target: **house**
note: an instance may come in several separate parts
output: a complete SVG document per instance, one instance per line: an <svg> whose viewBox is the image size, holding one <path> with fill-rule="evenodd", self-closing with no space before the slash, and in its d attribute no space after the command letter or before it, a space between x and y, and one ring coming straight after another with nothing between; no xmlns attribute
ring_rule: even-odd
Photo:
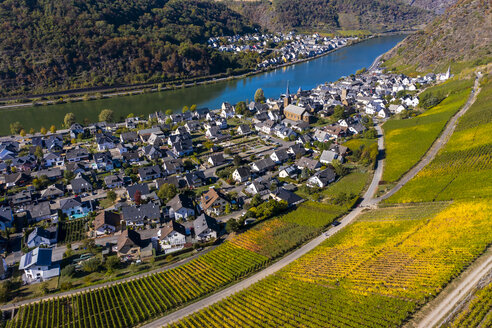
<svg viewBox="0 0 492 328"><path fill-rule="evenodd" d="M299 158L304 155L305 155L307 151L306 150L303 145L296 143L288 148L287 151L288 154L293 156L294 157Z"/></svg>
<svg viewBox="0 0 492 328"><path fill-rule="evenodd" d="M24 186L30 182L30 176L29 176L23 172L18 172L10 174L9 174L5 176L5 184L7 188L13 187L16 186Z"/></svg>
<svg viewBox="0 0 492 328"><path fill-rule="evenodd" d="M35 172L31 172L32 179L33 178L40 178L43 176L52 181L55 181L63 177L62 171L60 168L56 167L57 168L52 168Z"/></svg>
<svg viewBox="0 0 492 328"><path fill-rule="evenodd" d="M154 147L156 146L150 145L148 145L141 148L141 150L140 155L145 157L149 160L155 160L162 157L162 153L159 148Z"/></svg>
<svg viewBox="0 0 492 328"><path fill-rule="evenodd" d="M158 127L152 127L154 128L144 129L140 130L137 132L140 138L145 143L152 133L157 134L162 134L162 130Z"/></svg>
<svg viewBox="0 0 492 328"><path fill-rule="evenodd" d="M111 135L105 134L97 134L96 137L96 144L99 151L101 151L115 148L115 144L113 139Z"/></svg>
<svg viewBox="0 0 492 328"><path fill-rule="evenodd" d="M289 156L286 150L284 149L276 149L270 156L271 160L276 163L278 164L283 163L283 162L288 160L289 158Z"/></svg>
<svg viewBox="0 0 492 328"><path fill-rule="evenodd" d="M164 173L168 175L177 174L175 173L183 172L184 170L184 166L182 161L181 159L165 158L163 164Z"/></svg>
<svg viewBox="0 0 492 328"><path fill-rule="evenodd" d="M49 279L53 277L59 276L60 272L60 266L52 264L52 248L40 248L38 247L33 250L22 256L20 262L19 266L19 270L24 270L24 273L27 279L31 281L39 280L43 281Z"/></svg>
<svg viewBox="0 0 492 328"><path fill-rule="evenodd" d="M206 242L210 240L218 238L219 228L220 230L217 220L205 214L201 214L193 223L193 227L196 241L201 242Z"/></svg>
<svg viewBox="0 0 492 328"><path fill-rule="evenodd" d="M343 157L339 155L336 151L330 150L324 150L320 157L320 162L324 164L328 164L332 163L333 160L337 159L343 162Z"/></svg>
<svg viewBox="0 0 492 328"><path fill-rule="evenodd" d="M12 203L15 207L20 206L27 205L31 203L32 201L32 192L29 190L23 190L15 194L11 197L11 201Z"/></svg>
<svg viewBox="0 0 492 328"><path fill-rule="evenodd" d="M142 240L140 234L133 230L128 229L123 231L121 235L118 238L116 249L118 257L123 258L127 260L136 260L149 257L153 255L153 251L152 243L150 239Z"/></svg>
<svg viewBox="0 0 492 328"><path fill-rule="evenodd" d="M11 207L7 206L4 206L0 207L0 230L4 232L7 228L11 228L13 225L13 219L14 221L13 213Z"/></svg>
<svg viewBox="0 0 492 328"><path fill-rule="evenodd" d="M138 169L138 175L140 179L140 181L147 181L154 180L161 177L162 175L162 171L160 167L161 166L155 165L153 166L142 167Z"/></svg>
<svg viewBox="0 0 492 328"><path fill-rule="evenodd" d="M406 108L405 106L400 104L401 105L395 104L390 104L388 108L388 109L391 113L396 114L400 113L405 110L406 110Z"/></svg>
<svg viewBox="0 0 492 328"><path fill-rule="evenodd" d="M84 217L88 215L88 213L92 211L92 202L82 202L78 196L73 198L61 199L59 202L59 207L63 214L67 215L70 219L74 219Z"/></svg>
<svg viewBox="0 0 492 328"><path fill-rule="evenodd" d="M91 163L91 166L93 170L101 170L110 171L114 169L114 166L113 159L110 152L106 150L106 151L93 154L93 163Z"/></svg>
<svg viewBox="0 0 492 328"><path fill-rule="evenodd" d="M52 212L49 201L44 201L36 204L26 206L26 210L28 214L29 220L30 221L35 221L37 222L48 219L57 219L57 215L56 213L52 214Z"/></svg>
<svg viewBox="0 0 492 328"><path fill-rule="evenodd" d="M203 186L207 183L207 179L202 171L194 171L189 173L188 173L183 176L182 181L184 184L190 188L197 188Z"/></svg>
<svg viewBox="0 0 492 328"><path fill-rule="evenodd" d="M195 207L192 200L188 197L183 194L178 194L173 198L166 204L169 209L169 217L176 219L187 219L190 217L195 215Z"/></svg>
<svg viewBox="0 0 492 328"><path fill-rule="evenodd" d="M60 154L52 152L47 152L49 153L44 154L43 158L44 166L47 167L58 166L62 166L64 163L64 158Z"/></svg>
<svg viewBox="0 0 492 328"><path fill-rule="evenodd" d="M270 192L270 196L274 199L278 201L285 201L289 207L299 204L304 201L304 199L296 194L290 191L288 191L282 188L277 188L274 192Z"/></svg>
<svg viewBox="0 0 492 328"><path fill-rule="evenodd" d="M115 232L121 228L121 214L111 211L101 211L95 218L93 222L94 224L94 230L97 236L99 236L107 234L111 234Z"/></svg>
<svg viewBox="0 0 492 328"><path fill-rule="evenodd" d="M315 170L321 167L321 165L319 161L311 158L303 157L296 161L296 165L298 168L298 169L302 170L305 168L307 168L309 170Z"/></svg>
<svg viewBox="0 0 492 328"><path fill-rule="evenodd" d="M45 246L49 247L57 243L57 227L56 226L45 229L41 227L37 227L28 235L27 242L27 247L32 248L41 246Z"/></svg>
<svg viewBox="0 0 492 328"><path fill-rule="evenodd" d="M212 167L221 165L225 163L226 161L222 153L218 153L220 154L215 154L209 157L207 162L212 166Z"/></svg>
<svg viewBox="0 0 492 328"><path fill-rule="evenodd" d="M73 123L75 124L72 124L69 130L70 132L70 136L72 139L76 139L77 138L79 134L83 134L84 133L84 129L83 126L78 123Z"/></svg>
<svg viewBox="0 0 492 328"><path fill-rule="evenodd" d="M269 157L264 158L266 159L259 160L251 164L252 171L255 172L261 173L265 172L274 168L275 164L271 158Z"/></svg>
<svg viewBox="0 0 492 328"><path fill-rule="evenodd" d="M211 126L206 130L205 135L208 139L217 140L223 138L223 135L221 134L220 127L218 126Z"/></svg>
<svg viewBox="0 0 492 328"><path fill-rule="evenodd" d="M237 133L240 135L248 135L252 133L252 132L249 125L243 124L237 128Z"/></svg>
<svg viewBox="0 0 492 328"><path fill-rule="evenodd" d="M251 176L250 169L247 167L239 167L232 173L232 177L234 181L241 183L247 181Z"/></svg>
<svg viewBox="0 0 492 328"><path fill-rule="evenodd" d="M269 194L270 183L260 178L257 179L251 182L251 184L247 185L245 189L244 190L245 192L251 195L259 194L262 196Z"/></svg>
<svg viewBox="0 0 492 328"><path fill-rule="evenodd" d="M367 130L367 129L364 125L359 122L358 122L354 124L351 124L348 128L351 133L356 134L360 134Z"/></svg>
<svg viewBox="0 0 492 328"><path fill-rule="evenodd" d="M129 206L125 206L121 208L122 214L122 218L125 222L127 226L143 226L147 222L152 222L156 223L160 221L161 216L160 207L152 202L138 206L134 205Z"/></svg>
<svg viewBox="0 0 492 328"><path fill-rule="evenodd" d="M87 149L78 147L67 151L66 156L66 160L71 163L83 161L89 159L90 155Z"/></svg>
<svg viewBox="0 0 492 328"><path fill-rule="evenodd" d="M56 185L51 185L41 192L41 199L45 200L49 200L58 198L64 195L64 189L62 185L60 185L54 184Z"/></svg>
<svg viewBox="0 0 492 328"><path fill-rule="evenodd" d="M297 176L298 171L297 167L293 166L289 166L287 167L286 167L280 171L279 176L281 178L288 178L286 177L292 178L296 178Z"/></svg>
<svg viewBox="0 0 492 328"><path fill-rule="evenodd" d="M76 178L71 181L69 189L71 189L74 194L79 194L88 192L92 192L93 188L92 184L88 179L87 177L79 173L76 177Z"/></svg>
<svg viewBox="0 0 492 328"><path fill-rule="evenodd" d="M68 171L72 172L75 174L83 173L86 171L86 167L82 164L84 163L77 163L73 162L75 163L66 163L65 166L65 170Z"/></svg>
<svg viewBox="0 0 492 328"><path fill-rule="evenodd" d="M123 160L130 164L138 162L140 160L140 156L138 152L134 151L127 151L122 154Z"/></svg>
<svg viewBox="0 0 492 328"><path fill-rule="evenodd" d="M209 215L215 214L214 215L218 216L224 213L226 206L228 202L222 194L214 188L210 188L208 192L204 193L201 198L200 206L203 211Z"/></svg>
<svg viewBox="0 0 492 328"><path fill-rule="evenodd" d="M382 119L387 118L391 116L391 114L389 110L385 108L381 108L377 113L377 116Z"/></svg>
<svg viewBox="0 0 492 328"><path fill-rule="evenodd" d="M139 140L138 135L136 132L132 131L128 132L121 133L120 138L121 143L123 143L123 144L136 142Z"/></svg>
<svg viewBox="0 0 492 328"><path fill-rule="evenodd" d="M336 176L335 172L330 168L326 169L318 172L313 176L308 179L307 184L310 186L317 186L321 188L323 188L334 181L335 181L336 177Z"/></svg>
<svg viewBox="0 0 492 328"><path fill-rule="evenodd" d="M147 184L143 183L144 184L135 184L127 187L127 194L130 199L134 201L135 201L135 195L138 191L142 197L143 196L149 194L150 192L149 188Z"/></svg>
<svg viewBox="0 0 492 328"><path fill-rule="evenodd" d="M105 177L104 178L104 184L105 184L107 188L111 189L120 188L123 186L123 181L121 177L117 175L110 175Z"/></svg>
<svg viewBox="0 0 492 328"><path fill-rule="evenodd" d="M186 230L184 226L172 220L165 224L162 228L158 230L157 235L161 249L167 254L173 252L183 249L186 242Z"/></svg>

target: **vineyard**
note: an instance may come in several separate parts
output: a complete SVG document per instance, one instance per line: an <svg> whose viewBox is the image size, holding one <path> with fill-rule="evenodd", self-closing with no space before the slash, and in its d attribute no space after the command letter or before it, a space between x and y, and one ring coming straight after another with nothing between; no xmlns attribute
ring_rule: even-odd
<svg viewBox="0 0 492 328"><path fill-rule="evenodd" d="M265 265L269 261L266 257L243 249L230 243L226 243L212 251L186 264L170 270L150 275L146 277L80 294L22 306L13 320L7 323L7 327L38 327L130 327L160 315L192 300L196 299L232 282L249 273Z"/></svg>
<svg viewBox="0 0 492 328"><path fill-rule="evenodd" d="M463 310L457 315L451 323L445 326L454 328L465 327L492 327L492 283L489 283L486 287L477 291L476 292Z"/></svg>
<svg viewBox="0 0 492 328"><path fill-rule="evenodd" d="M432 162L413 179L387 201L396 203L459 199L470 199L478 197L492 197L492 136L490 132L492 128L492 81L488 81L483 87L475 102L461 119L458 124L455 131L448 142L441 150Z"/></svg>
<svg viewBox="0 0 492 328"><path fill-rule="evenodd" d="M400 177L419 161L439 135L449 119L465 104L473 84L473 79L467 80L456 80L448 82L444 84L429 88L428 92L442 92L449 95L442 102L420 115L410 119L398 120L389 120L383 126L385 134L385 145L386 151L385 166L383 176L383 180L387 182L397 181Z"/></svg>
<svg viewBox="0 0 492 328"><path fill-rule="evenodd" d="M87 238L87 219L81 218L82 219L77 219L69 221L59 221L59 243L70 243L82 240Z"/></svg>
<svg viewBox="0 0 492 328"><path fill-rule="evenodd" d="M169 327L312 327L392 327L401 325L407 317L437 293L467 265L483 252L492 240L492 204L486 201L475 201L450 204L382 208L362 215L363 219L357 221L329 239L309 253L277 273L261 281L249 288L184 319ZM395 219L390 219L396 212Z"/></svg>
<svg viewBox="0 0 492 328"><path fill-rule="evenodd" d="M294 248L321 233L322 229L334 221L334 219L346 211L342 207L311 202L305 202L293 211L278 218L264 222L231 240L231 243L248 250L258 253L271 259L275 258Z"/></svg>

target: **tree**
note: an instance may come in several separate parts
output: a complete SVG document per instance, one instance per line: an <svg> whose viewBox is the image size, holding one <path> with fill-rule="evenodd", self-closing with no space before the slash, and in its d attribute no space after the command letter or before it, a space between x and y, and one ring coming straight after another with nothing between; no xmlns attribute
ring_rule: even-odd
<svg viewBox="0 0 492 328"><path fill-rule="evenodd" d="M231 218L231 219L228 220L225 227L227 233L236 232L239 230L239 225L237 221L236 220Z"/></svg>
<svg viewBox="0 0 492 328"><path fill-rule="evenodd" d="M42 282L39 287L40 293L41 295L45 295L49 293L49 289L48 284L47 282Z"/></svg>
<svg viewBox="0 0 492 328"><path fill-rule="evenodd" d="M82 265L82 270L89 273L94 272L98 270L101 264L101 262L99 258L95 257L92 258L83 262Z"/></svg>
<svg viewBox="0 0 492 328"><path fill-rule="evenodd" d="M113 122L114 118L114 113L112 110L108 109L103 109L100 113L98 119L99 117L99 121L106 122Z"/></svg>
<svg viewBox="0 0 492 328"><path fill-rule="evenodd" d="M45 127L41 127L40 132L41 134L45 135L47 133L47 129Z"/></svg>
<svg viewBox="0 0 492 328"><path fill-rule="evenodd" d="M245 115L247 110L248 110L244 101L241 101L237 103L235 107L235 113L238 115Z"/></svg>
<svg viewBox="0 0 492 328"><path fill-rule="evenodd" d="M333 167L335 172L338 176L342 177L349 173L349 169L341 164L341 163L338 159L334 159L331 164Z"/></svg>
<svg viewBox="0 0 492 328"><path fill-rule="evenodd" d="M113 273L115 268L119 265L120 261L118 257L116 256L109 256L106 260L104 264L105 267L108 275Z"/></svg>
<svg viewBox="0 0 492 328"><path fill-rule="evenodd" d="M10 128L11 134L19 134L20 132L23 128L20 122L15 122L10 124Z"/></svg>
<svg viewBox="0 0 492 328"><path fill-rule="evenodd" d="M166 201L171 199L177 195L178 191L175 185L173 184L164 183L159 189L157 193L157 194L159 198Z"/></svg>
<svg viewBox="0 0 492 328"><path fill-rule="evenodd" d="M337 121L341 119L343 119L347 117L346 114L345 109L343 106L337 105L334 109L333 119Z"/></svg>
<svg viewBox="0 0 492 328"><path fill-rule="evenodd" d="M225 207L225 214L229 214L231 211L231 207L230 203L227 203Z"/></svg>
<svg viewBox="0 0 492 328"><path fill-rule="evenodd" d="M195 112L197 108L197 106L198 105L194 104L190 106L190 110L191 112Z"/></svg>
<svg viewBox="0 0 492 328"><path fill-rule="evenodd" d="M26 132L23 128L20 132L20 134L22 137L26 136Z"/></svg>
<svg viewBox="0 0 492 328"><path fill-rule="evenodd" d="M235 155L233 159L233 162L234 166L239 167L241 165L242 161L241 157L239 155Z"/></svg>
<svg viewBox="0 0 492 328"><path fill-rule="evenodd" d="M51 133L56 133L56 129L55 125L51 125L50 130Z"/></svg>
<svg viewBox="0 0 492 328"><path fill-rule="evenodd" d="M75 266L71 264L70 264L66 266L61 270L61 275L64 276L68 277L72 277L75 272Z"/></svg>
<svg viewBox="0 0 492 328"><path fill-rule="evenodd" d="M127 118L133 118L135 116L134 113L131 113L127 115Z"/></svg>
<svg viewBox="0 0 492 328"><path fill-rule="evenodd" d="M0 284L0 302L7 302L9 298L9 294L11 289L11 284L13 283L9 280L7 280Z"/></svg>
<svg viewBox="0 0 492 328"><path fill-rule="evenodd" d="M214 145L215 144L211 141L207 141L203 143L203 146L208 150L212 149L212 148Z"/></svg>
<svg viewBox="0 0 492 328"><path fill-rule="evenodd" d="M70 128L76 121L76 118L74 113L70 112L71 113L67 113L64 118L64 125L66 128Z"/></svg>
<svg viewBox="0 0 492 328"><path fill-rule="evenodd" d="M35 135L35 130L36 129L32 128L29 130L29 134L33 135L34 133Z"/></svg>
<svg viewBox="0 0 492 328"><path fill-rule="evenodd" d="M88 250L89 252L94 254L97 251L95 241L94 239L86 238L82 243L82 247Z"/></svg>
<svg viewBox="0 0 492 328"><path fill-rule="evenodd" d="M256 90L254 97L254 101L260 103L264 103L266 99L264 95L264 93L262 89L260 88Z"/></svg>
<svg viewBox="0 0 492 328"><path fill-rule="evenodd" d="M110 202L114 202L115 201L117 197L116 193L112 190L109 190L107 193L107 198Z"/></svg>
<svg viewBox="0 0 492 328"><path fill-rule="evenodd" d="M165 111L165 114L168 116L172 115L173 111L170 109L169 109Z"/></svg>
<svg viewBox="0 0 492 328"><path fill-rule="evenodd" d="M182 111L182 113L185 113L189 111L189 110L188 106L183 106Z"/></svg>

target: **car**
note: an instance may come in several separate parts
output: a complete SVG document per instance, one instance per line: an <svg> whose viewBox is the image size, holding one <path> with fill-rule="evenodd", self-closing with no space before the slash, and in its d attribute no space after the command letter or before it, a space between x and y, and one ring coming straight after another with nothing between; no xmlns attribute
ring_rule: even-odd
<svg viewBox="0 0 492 328"><path fill-rule="evenodd" d="M339 221L333 221L332 224L333 226L337 226L341 224Z"/></svg>

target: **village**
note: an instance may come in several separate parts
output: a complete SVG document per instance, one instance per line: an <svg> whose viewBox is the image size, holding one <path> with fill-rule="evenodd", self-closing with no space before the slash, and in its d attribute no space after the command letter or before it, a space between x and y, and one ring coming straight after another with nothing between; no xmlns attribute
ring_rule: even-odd
<svg viewBox="0 0 492 328"><path fill-rule="evenodd" d="M297 34L293 32L288 33L241 35L218 37L213 37L208 40L208 45L213 48L221 51L238 53L250 51L269 55L261 62L256 65L260 69L305 59L315 57L345 46L359 39L355 37L346 38L342 37L324 37L317 34L308 35L306 34Z"/></svg>
<svg viewBox="0 0 492 328"><path fill-rule="evenodd" d="M4 279L21 274L23 284L31 284L59 276L64 269L60 261L80 247L75 267L79 269L95 255L84 253L84 249L96 249L103 257L115 254L121 262L137 264L157 256L179 254L209 246L252 223L280 214L304 201L299 190L325 188L343 175L343 167L351 154L344 142L353 138L376 138L375 124L392 116L410 117L419 103L417 92L422 86L450 78L450 73L411 78L406 76L386 73L377 65L372 68L310 90L291 92L288 81L285 93L276 98L266 99L261 89L256 92L254 102L232 104L224 102L220 109L186 108L180 113L157 112L145 117L130 116L120 123L100 122L84 126L75 122L66 129L44 134L11 135L0 139L0 181L2 188L2 205L0 209L1 251L3 255L0 276Z"/></svg>

